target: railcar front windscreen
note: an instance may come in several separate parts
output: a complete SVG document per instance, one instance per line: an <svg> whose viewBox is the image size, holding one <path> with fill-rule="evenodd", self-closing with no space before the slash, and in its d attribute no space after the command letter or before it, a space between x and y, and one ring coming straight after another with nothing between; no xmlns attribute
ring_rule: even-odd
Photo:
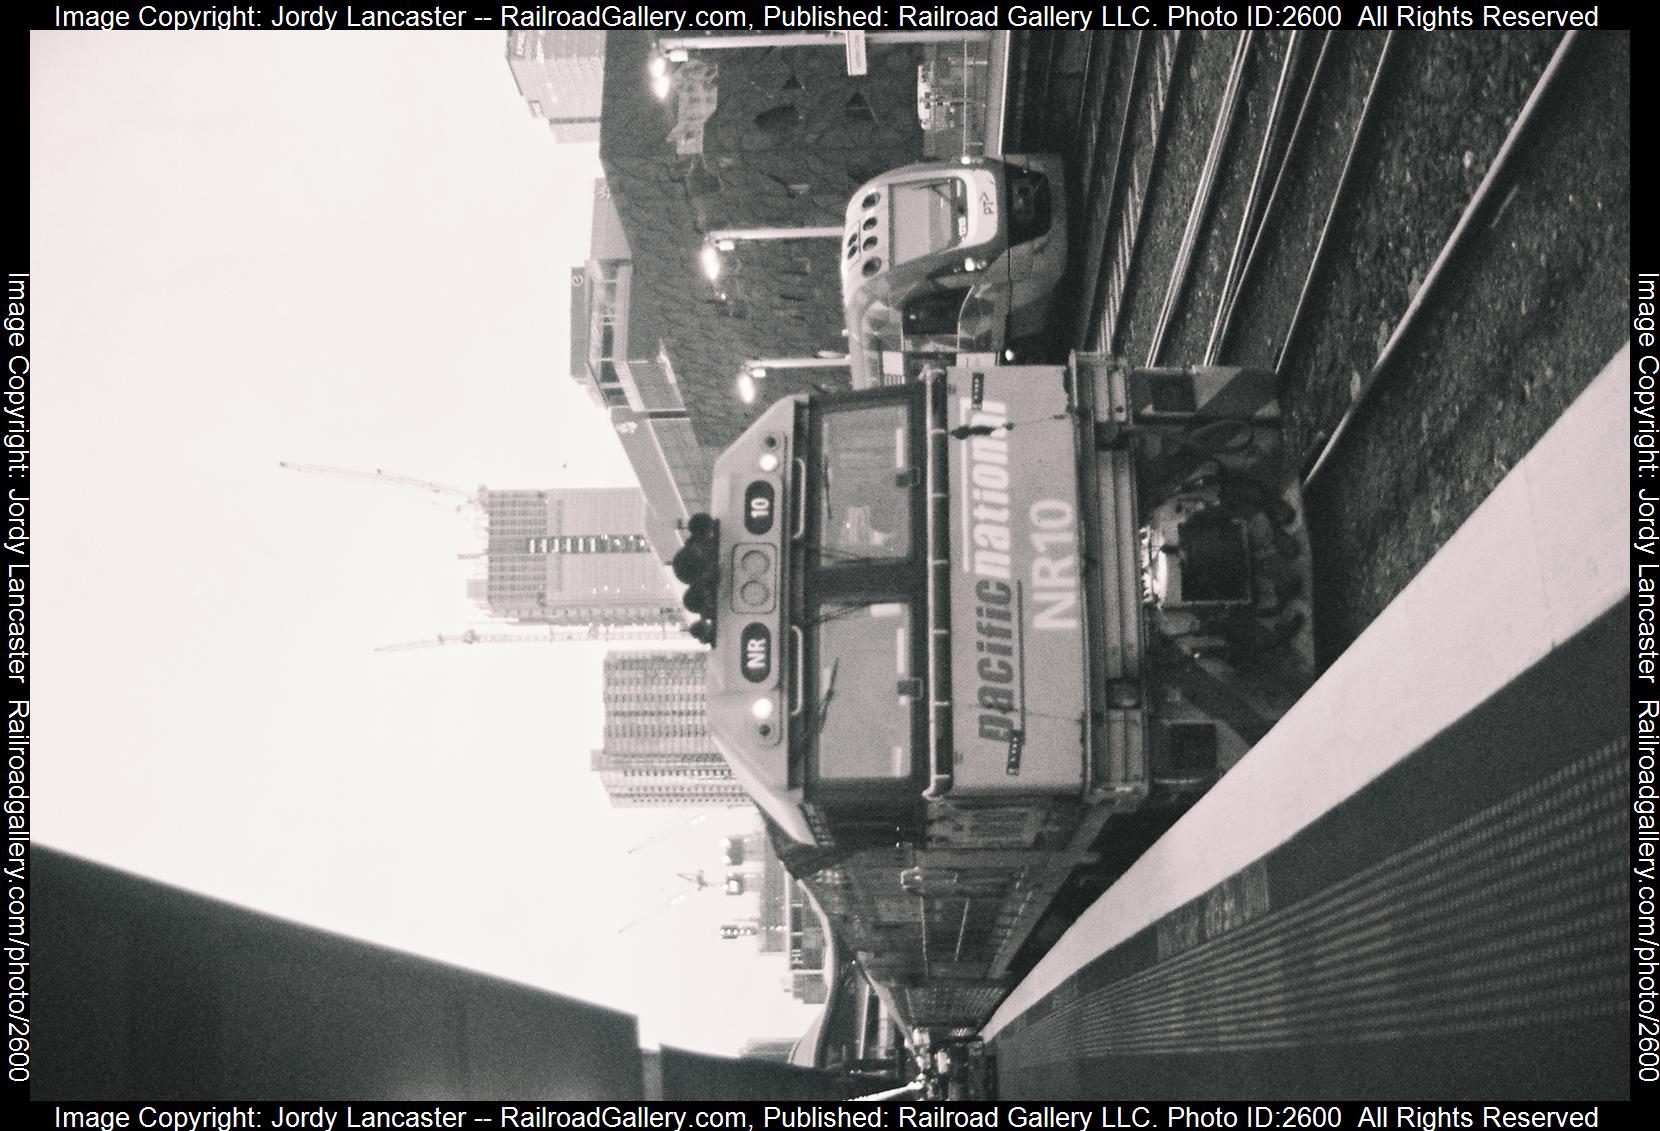
<svg viewBox="0 0 1660 1131"><path fill-rule="evenodd" d="M895 187L892 194L892 256L894 264L902 264L929 254L950 249L961 242L967 231L967 191L961 178L950 177L940 180L903 184Z"/></svg>

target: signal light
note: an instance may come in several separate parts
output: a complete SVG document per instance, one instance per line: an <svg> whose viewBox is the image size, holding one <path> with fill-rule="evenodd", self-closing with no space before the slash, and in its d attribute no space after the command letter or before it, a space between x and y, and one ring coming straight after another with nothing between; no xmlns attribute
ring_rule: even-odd
<svg viewBox="0 0 1660 1131"><path fill-rule="evenodd" d="M706 618L712 617L715 609L715 595L713 584L700 580L688 587L683 596L683 605L690 611Z"/></svg>
<svg viewBox="0 0 1660 1131"><path fill-rule="evenodd" d="M709 514L699 513L691 516L686 525L688 540L671 560L671 568L676 578L689 586L682 598L683 606L697 617L688 630L700 643L713 644L716 632L716 598L718 582L718 524Z"/></svg>

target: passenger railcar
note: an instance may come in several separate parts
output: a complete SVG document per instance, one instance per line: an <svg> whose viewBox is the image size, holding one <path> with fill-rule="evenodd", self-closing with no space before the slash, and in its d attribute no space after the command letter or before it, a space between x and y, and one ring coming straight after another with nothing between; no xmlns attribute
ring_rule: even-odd
<svg viewBox="0 0 1660 1131"><path fill-rule="evenodd" d="M1045 333L1055 291L1067 266L1066 209L1062 161L1057 157L1039 155L929 162L899 168L869 181L853 194L846 211L841 259L841 279L853 387L901 383L915 376L921 365L982 357L988 361L1005 353L1026 355Z"/></svg>

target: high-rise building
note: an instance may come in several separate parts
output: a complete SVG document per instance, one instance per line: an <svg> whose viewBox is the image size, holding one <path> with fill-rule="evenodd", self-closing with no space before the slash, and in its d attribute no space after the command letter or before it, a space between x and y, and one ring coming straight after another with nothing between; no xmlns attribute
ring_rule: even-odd
<svg viewBox="0 0 1660 1131"><path fill-rule="evenodd" d="M515 31L507 33L506 56L512 75L532 114L547 120L557 142L595 142L599 141L606 33L575 31Z"/></svg>
<svg viewBox="0 0 1660 1131"><path fill-rule="evenodd" d="M614 806L739 806L750 801L714 745L706 725L705 652L633 652L611 654L605 659L603 693L605 716L603 749L593 751L592 764Z"/></svg>
<svg viewBox="0 0 1660 1131"><path fill-rule="evenodd" d="M646 534L646 504L639 489L482 490L478 497L487 528L482 576L469 581L468 592L490 615L522 623L607 626L684 624L684 614L673 577L654 553Z"/></svg>

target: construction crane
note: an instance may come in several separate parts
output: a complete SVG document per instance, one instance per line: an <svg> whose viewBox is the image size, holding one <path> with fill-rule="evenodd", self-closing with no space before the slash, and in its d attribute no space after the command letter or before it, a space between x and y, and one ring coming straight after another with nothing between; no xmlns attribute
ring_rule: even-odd
<svg viewBox="0 0 1660 1131"><path fill-rule="evenodd" d="M605 624L549 625L542 631L527 633L485 632L469 629L459 633L441 634L427 639L379 646L375 651L400 652L457 644L547 643L592 640L659 640L676 638L686 631L683 625L671 620L637 624ZM368 480L412 488L430 494L459 500L455 510L485 509L487 490L483 485L473 492L441 483L388 472L383 469L368 471L316 464L279 461L280 467L297 472L352 479ZM552 536L522 539L513 549L517 552L556 552L560 539ZM463 559L488 558L488 551L457 555ZM633 536L609 536L614 547L620 538ZM641 550L647 548L642 534L639 538ZM608 536L583 536L590 541Z"/></svg>
<svg viewBox="0 0 1660 1131"><path fill-rule="evenodd" d="M664 899L655 907L629 922L618 928L617 934L622 934L653 919L697 894L710 889L710 885L702 869L695 872L675 872L675 877L692 885L692 890L679 892Z"/></svg>
<svg viewBox="0 0 1660 1131"><path fill-rule="evenodd" d="M382 469L367 471L316 464L279 461L279 466L297 472L353 479L363 479L407 487L432 494L459 499L456 509L461 510L471 506L480 506L486 489L482 486L472 492L444 484L389 472Z"/></svg>
<svg viewBox="0 0 1660 1131"><path fill-rule="evenodd" d="M511 633L481 632L471 629L452 634L442 634L429 639L379 646L376 652L400 652L459 644L551 643L596 640L657 640L678 638L685 633L685 627L664 623L613 625L553 625L538 633Z"/></svg>

